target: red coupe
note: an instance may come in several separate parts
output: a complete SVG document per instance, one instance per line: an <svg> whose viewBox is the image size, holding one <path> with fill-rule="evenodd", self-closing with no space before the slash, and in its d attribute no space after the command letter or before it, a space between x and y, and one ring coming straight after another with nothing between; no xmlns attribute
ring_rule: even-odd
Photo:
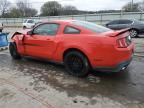
<svg viewBox="0 0 144 108"><path fill-rule="evenodd" d="M11 56L15 59L20 59L25 56L35 57L37 58L44 59L56 62L63 62L68 72L73 75L76 76L80 77L88 75L90 69L94 69L100 71L118 72L127 68L131 61L133 56L134 45L129 34L128 29L121 30L119 31L115 31L93 23L83 21L71 20L55 20L57 21L44 22L38 25L31 30L25 30L17 32L15 32L11 39L11 41L9 47L10 52Z"/></svg>

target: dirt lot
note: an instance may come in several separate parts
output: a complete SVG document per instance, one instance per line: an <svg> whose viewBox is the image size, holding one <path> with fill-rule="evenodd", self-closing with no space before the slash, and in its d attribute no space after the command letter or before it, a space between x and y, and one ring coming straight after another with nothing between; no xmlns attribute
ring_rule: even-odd
<svg viewBox="0 0 144 108"><path fill-rule="evenodd" d="M126 71L117 73L113 73L93 72L86 78L76 78L72 76L68 75L63 66L48 62L44 62L28 58L24 58L18 61L13 60L10 56L8 50L0 51L0 108L144 108L144 56L143 58L144 52L144 37L133 39L136 44L135 56L131 64ZM14 29L6 29L10 32L14 31Z"/></svg>

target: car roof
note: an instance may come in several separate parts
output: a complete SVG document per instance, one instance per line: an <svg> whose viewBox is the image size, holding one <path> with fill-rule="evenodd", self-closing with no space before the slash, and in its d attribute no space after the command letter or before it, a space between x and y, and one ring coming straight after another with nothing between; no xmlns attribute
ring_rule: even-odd
<svg viewBox="0 0 144 108"><path fill-rule="evenodd" d="M136 19L119 19L115 20L111 20L114 21L122 21L127 20L132 21L136 21Z"/></svg>
<svg viewBox="0 0 144 108"><path fill-rule="evenodd" d="M53 20L47 21L49 20L44 20L40 22L45 23L70 23L74 21L77 21L75 20Z"/></svg>

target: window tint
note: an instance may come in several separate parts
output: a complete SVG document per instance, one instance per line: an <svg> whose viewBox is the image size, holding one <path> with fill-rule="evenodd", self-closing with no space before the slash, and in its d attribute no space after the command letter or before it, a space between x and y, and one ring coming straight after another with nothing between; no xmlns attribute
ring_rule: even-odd
<svg viewBox="0 0 144 108"><path fill-rule="evenodd" d="M80 32L80 30L73 27L68 26L66 27L65 28L64 33L67 34L79 34Z"/></svg>
<svg viewBox="0 0 144 108"><path fill-rule="evenodd" d="M118 23L123 24L131 24L133 22L130 20L120 20L120 22Z"/></svg>
<svg viewBox="0 0 144 108"><path fill-rule="evenodd" d="M119 20L114 20L116 21L113 21L107 24L112 25L119 24Z"/></svg>
<svg viewBox="0 0 144 108"><path fill-rule="evenodd" d="M45 35L43 36L48 35L56 35L57 31L58 31L59 25L57 24L44 24L40 25L34 29L33 33L36 34L41 35Z"/></svg>
<svg viewBox="0 0 144 108"><path fill-rule="evenodd" d="M34 23L34 21L32 20L28 20L27 24L28 23Z"/></svg>
<svg viewBox="0 0 144 108"><path fill-rule="evenodd" d="M97 33L101 33L110 31L112 30L103 26L97 25L97 24L84 21L73 21L72 23L78 26L80 26L92 31Z"/></svg>

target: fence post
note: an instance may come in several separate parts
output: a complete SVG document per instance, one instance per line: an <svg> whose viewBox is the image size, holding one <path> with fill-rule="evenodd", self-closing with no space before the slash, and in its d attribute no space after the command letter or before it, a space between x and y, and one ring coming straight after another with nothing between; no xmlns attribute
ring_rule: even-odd
<svg viewBox="0 0 144 108"><path fill-rule="evenodd" d="M6 17L6 24L8 27L8 22Z"/></svg>
<svg viewBox="0 0 144 108"><path fill-rule="evenodd" d="M140 21L142 21L142 19L143 13L141 11L140 16Z"/></svg>
<svg viewBox="0 0 144 108"><path fill-rule="evenodd" d="M16 21L16 19L14 19L14 26L17 26Z"/></svg>
<svg viewBox="0 0 144 108"><path fill-rule="evenodd" d="M49 22L50 19L50 16L47 16Z"/></svg>
<svg viewBox="0 0 144 108"><path fill-rule="evenodd" d="M74 17L74 16L72 15L71 17L73 21Z"/></svg>
<svg viewBox="0 0 144 108"><path fill-rule="evenodd" d="M61 16L59 16L58 19L59 21L61 18Z"/></svg>
<svg viewBox="0 0 144 108"><path fill-rule="evenodd" d="M122 10L120 14L120 19L122 19Z"/></svg>
<svg viewBox="0 0 144 108"><path fill-rule="evenodd" d="M86 22L87 20L87 15L88 14L84 15L85 19Z"/></svg>
<svg viewBox="0 0 144 108"><path fill-rule="evenodd" d="M101 26L103 21L103 16L104 15L100 14L101 19L100 20Z"/></svg>

